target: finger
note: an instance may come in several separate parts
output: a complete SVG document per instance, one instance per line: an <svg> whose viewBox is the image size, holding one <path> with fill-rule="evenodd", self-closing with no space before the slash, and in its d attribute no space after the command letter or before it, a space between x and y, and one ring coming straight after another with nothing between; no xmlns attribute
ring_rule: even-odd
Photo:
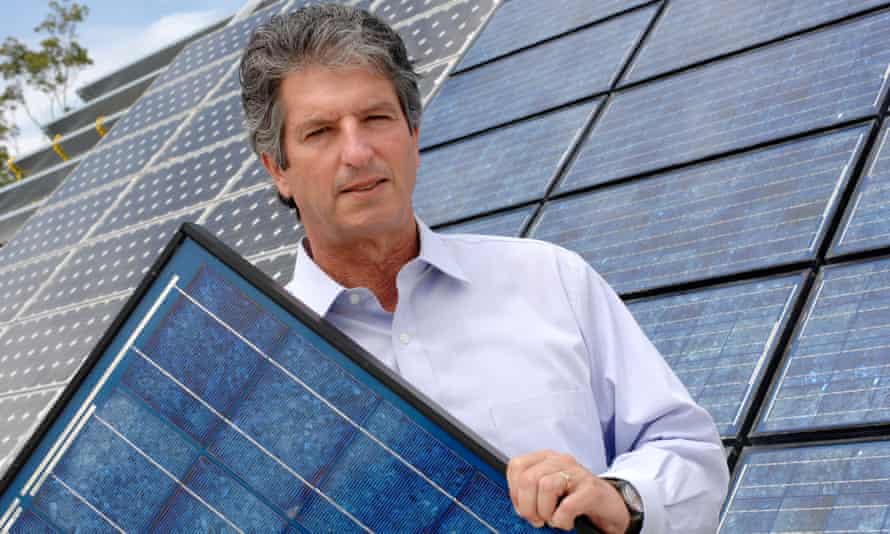
<svg viewBox="0 0 890 534"><path fill-rule="evenodd" d="M537 497L537 515L546 522L550 520L556 508L559 498L569 493L569 481L571 477L567 471L558 471L542 476L539 481ZM564 472L569 478L563 475Z"/></svg>
<svg viewBox="0 0 890 534"><path fill-rule="evenodd" d="M527 519L535 526L542 526L546 518L539 515L538 510L539 496L542 490L552 494L547 497L548 500L553 499L555 508L555 500L559 497L554 494L565 488L555 486L540 487L542 480L559 471L568 469L573 465L574 459L564 455L554 454L546 457L541 461L525 470L522 474L518 475L517 500L517 511L520 516ZM552 512L552 508L548 512L548 516Z"/></svg>
<svg viewBox="0 0 890 534"><path fill-rule="evenodd" d="M582 515L586 515L596 508L598 490L590 483L579 484L572 492L572 493L565 497L559 504L548 522L550 526L563 530L572 530L574 527L574 522L577 517ZM590 517L598 527L602 528L602 526L596 522L596 518Z"/></svg>
<svg viewBox="0 0 890 534"><path fill-rule="evenodd" d="M518 491L520 484L520 476L528 469L544 460L554 452L544 450L517 456L510 460L507 466L507 479L510 496L513 505L517 512L519 508Z"/></svg>

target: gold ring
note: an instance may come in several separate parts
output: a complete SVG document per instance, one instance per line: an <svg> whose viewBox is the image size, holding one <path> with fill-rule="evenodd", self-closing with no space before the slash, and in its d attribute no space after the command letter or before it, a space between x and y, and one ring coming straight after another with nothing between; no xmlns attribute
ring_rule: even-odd
<svg viewBox="0 0 890 534"><path fill-rule="evenodd" d="M571 477L572 476L564 471L559 471L558 474L562 477L565 482L565 491L568 492L570 485Z"/></svg>

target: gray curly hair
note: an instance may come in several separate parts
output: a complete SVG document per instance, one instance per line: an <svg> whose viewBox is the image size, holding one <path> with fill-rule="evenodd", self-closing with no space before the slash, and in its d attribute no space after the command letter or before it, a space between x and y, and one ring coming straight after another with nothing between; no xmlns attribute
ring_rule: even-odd
<svg viewBox="0 0 890 534"><path fill-rule="evenodd" d="M330 4L305 7L286 15L274 16L253 31L240 62L240 79L242 90L242 101L251 148L259 155L264 152L270 155L281 169L287 169L288 163L281 142L284 113L278 94L280 84L287 75L310 65L333 67L368 65L391 80L409 127L412 131L419 127L422 109L417 74L414 70L401 37L385 23L376 17L358 8Z"/></svg>

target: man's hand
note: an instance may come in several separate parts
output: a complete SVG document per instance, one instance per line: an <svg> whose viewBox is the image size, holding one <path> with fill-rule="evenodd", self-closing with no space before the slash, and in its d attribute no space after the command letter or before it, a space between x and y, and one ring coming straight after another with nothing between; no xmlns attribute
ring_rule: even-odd
<svg viewBox="0 0 890 534"><path fill-rule="evenodd" d="M545 450L514 457L507 466L507 478L511 499L518 514L538 528L547 524L556 529L573 530L575 517L585 515L605 534L624 534L630 523L630 516L623 498L613 486L593 474L577 462L573 456Z"/></svg>

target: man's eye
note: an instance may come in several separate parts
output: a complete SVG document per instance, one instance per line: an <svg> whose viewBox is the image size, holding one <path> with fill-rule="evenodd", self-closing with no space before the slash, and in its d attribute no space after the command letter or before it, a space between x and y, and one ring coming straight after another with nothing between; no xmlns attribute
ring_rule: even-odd
<svg viewBox="0 0 890 534"><path fill-rule="evenodd" d="M387 115L370 115L372 116L368 116L367 120L375 121L382 120L388 120L390 117Z"/></svg>
<svg viewBox="0 0 890 534"><path fill-rule="evenodd" d="M318 137L326 132L327 132L328 128L319 128L310 131L305 134L304 138L307 139L315 137Z"/></svg>

